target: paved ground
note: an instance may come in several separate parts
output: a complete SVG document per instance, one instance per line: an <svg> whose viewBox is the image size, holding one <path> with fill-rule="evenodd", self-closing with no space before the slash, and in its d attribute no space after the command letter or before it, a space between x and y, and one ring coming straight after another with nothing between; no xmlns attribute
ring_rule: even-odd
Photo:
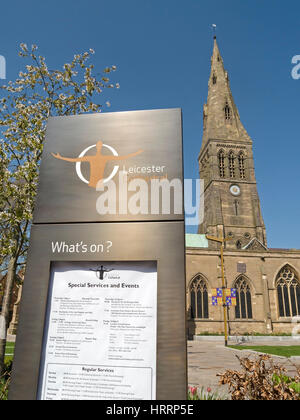
<svg viewBox="0 0 300 420"><path fill-rule="evenodd" d="M224 395L228 395L227 386L219 386L217 374L225 372L228 369L240 370L240 365L236 355L242 356L247 355L253 355L253 353L248 350L241 351L227 348L220 342L204 341L188 341L188 381L190 386L204 387L205 391L209 387L214 391L218 391L219 394ZM288 369L288 373L293 374L296 372L295 366L289 359L281 357L273 356L274 360ZM274 345L276 344L273 342L264 341L258 345ZM290 342L285 342L284 345L295 345L295 340ZM247 345L256 345L251 343L247 343ZM295 362L300 366L299 361ZM282 343L278 343L277 345L282 345Z"/></svg>
<svg viewBox="0 0 300 420"><path fill-rule="evenodd" d="M228 395L228 390L226 386L222 386L218 385L219 379L216 374L225 372L228 369L240 370L240 365L236 355L243 356L257 354L248 350L241 351L228 348L225 347L222 341L210 341L188 341L188 381L190 386L203 387L205 391L208 387L222 395ZM289 374L292 375L296 373L295 365L300 366L300 360L297 358L291 360L283 357L273 356L274 360L279 364L284 365L287 369ZM299 345L299 341L291 340L280 342L268 341L267 339L258 343L247 342L245 345L284 345L288 346ZM11 336L9 341L15 341L15 336ZM236 345L238 342L231 342L228 344Z"/></svg>

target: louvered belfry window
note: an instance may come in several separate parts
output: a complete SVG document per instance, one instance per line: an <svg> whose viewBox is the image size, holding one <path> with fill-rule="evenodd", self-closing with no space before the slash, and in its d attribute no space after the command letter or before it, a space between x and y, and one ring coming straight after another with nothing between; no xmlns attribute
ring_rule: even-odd
<svg viewBox="0 0 300 420"><path fill-rule="evenodd" d="M243 152L240 152L238 159L239 161L239 165L240 177L241 179L245 179L246 178L245 167L245 157Z"/></svg>
<svg viewBox="0 0 300 420"><path fill-rule="evenodd" d="M230 178L235 178L235 156L233 152L231 151L229 154L228 161L229 159L229 170Z"/></svg>
<svg viewBox="0 0 300 420"><path fill-rule="evenodd" d="M223 150L221 150L218 155L219 165L219 172L220 178L225 178L225 155Z"/></svg>

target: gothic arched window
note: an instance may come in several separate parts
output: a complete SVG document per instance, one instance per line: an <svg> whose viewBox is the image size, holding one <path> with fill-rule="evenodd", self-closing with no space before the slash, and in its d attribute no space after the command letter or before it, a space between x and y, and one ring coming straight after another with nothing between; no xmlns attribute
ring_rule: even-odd
<svg viewBox="0 0 300 420"><path fill-rule="evenodd" d="M229 168L230 178L235 178L235 156L233 152L231 151L229 154L228 161L229 159Z"/></svg>
<svg viewBox="0 0 300 420"><path fill-rule="evenodd" d="M237 280L234 287L236 289L237 299L237 304L235 308L235 319L253 319L252 306L252 302L251 291L249 282L245 276L240 276Z"/></svg>
<svg viewBox="0 0 300 420"><path fill-rule="evenodd" d="M225 119L228 123L231 119L231 109L228 103L229 102L226 102L224 110L225 115Z"/></svg>
<svg viewBox="0 0 300 420"><path fill-rule="evenodd" d="M243 152L240 152L238 157L239 165L240 177L241 179L245 179L246 178L245 169L245 157Z"/></svg>
<svg viewBox="0 0 300 420"><path fill-rule="evenodd" d="M276 284L277 294L278 298L279 316L282 317L300 316L300 283L293 269L287 264L279 273L277 277Z"/></svg>
<svg viewBox="0 0 300 420"><path fill-rule="evenodd" d="M214 86L217 82L217 78L216 74L213 74L212 81Z"/></svg>
<svg viewBox="0 0 300 420"><path fill-rule="evenodd" d="M219 165L219 172L220 178L225 178L225 155L223 150L221 150L218 155Z"/></svg>
<svg viewBox="0 0 300 420"><path fill-rule="evenodd" d="M208 292L207 283L204 278L199 274L192 282L190 287L191 303L191 319L209 319L208 298Z"/></svg>

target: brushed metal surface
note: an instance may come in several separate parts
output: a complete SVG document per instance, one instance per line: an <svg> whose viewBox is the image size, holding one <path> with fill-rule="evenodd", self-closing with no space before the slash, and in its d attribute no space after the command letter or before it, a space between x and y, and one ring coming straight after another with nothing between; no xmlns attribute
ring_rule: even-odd
<svg viewBox="0 0 300 420"><path fill-rule="evenodd" d="M50 265L52 261L158 261L158 320L157 343L157 400L186 400L187 382L186 353L186 326L185 273L184 222L175 222L153 222L85 224L39 225L32 227L31 243L20 311L20 320L17 338L11 388L9 396L10 400L35 400L37 396L40 360L41 356L50 274ZM69 244L83 241L88 244L104 243L109 240L113 243L108 252L100 253L53 253L51 243L57 241L64 241Z"/></svg>
<svg viewBox="0 0 300 420"><path fill-rule="evenodd" d="M161 173L151 173L146 176L163 176L170 180L176 179L183 180L182 156L182 117L180 109L140 111L53 118L49 121L41 168L38 193L22 299L11 386L9 396L11 400L33 400L37 398L37 391L46 312L51 261L157 261L158 269L157 391L157 400L185 399L187 390L185 280L185 235L183 205L180 214L175 214L172 205L170 214L119 214L100 216L96 210L96 201L100 193L82 181L77 175L75 162L64 161L61 157L76 158L89 148L87 154L95 155L95 144L100 140L106 145L103 154L110 155L115 152L123 156L143 150L143 152L118 163L120 169L128 171L128 182L135 178L134 168L164 168ZM56 253L52 251L52 242L64 242L69 245L82 242L86 244L105 244L110 240L113 246L97 254L92 252ZM83 178L91 181L89 164L82 162L80 168ZM104 176L108 176L116 165L113 161L107 163ZM120 199L117 194L117 208ZM113 180L118 181L118 173Z"/></svg>
<svg viewBox="0 0 300 420"><path fill-rule="evenodd" d="M180 109L168 109L164 110L136 111L49 118L45 145L43 153L39 183L38 196L34 216L34 223L52 223L130 221L184 220L183 205L181 214L176 214L172 205L170 214L133 214L99 215L96 209L96 201L100 193L82 181L76 174L76 162L68 162L54 157L52 153L61 155L61 157L76 158L86 149L94 145L100 140L109 147L113 147L119 155L123 156L143 150L139 155L124 160L107 162L104 176L108 178L115 166L119 166L119 170L113 179L118 186L119 172L125 168L128 171L132 168L155 168L155 172L140 174L150 184L150 177L156 176L161 177L165 176L170 180L183 178L182 161L182 117ZM83 177L88 181L90 175L89 162L80 163ZM138 174L128 172L128 180L132 180ZM95 147L85 154L92 156L97 152ZM112 155L110 149L103 147L103 154ZM156 172L156 168L163 168L162 172ZM117 196L117 210L119 205L119 197ZM129 198L133 193L129 192Z"/></svg>

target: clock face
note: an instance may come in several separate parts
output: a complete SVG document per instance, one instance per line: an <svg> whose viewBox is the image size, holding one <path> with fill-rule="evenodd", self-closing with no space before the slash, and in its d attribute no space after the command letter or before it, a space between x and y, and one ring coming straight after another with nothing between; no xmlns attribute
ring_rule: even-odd
<svg viewBox="0 0 300 420"><path fill-rule="evenodd" d="M240 187L236 185L232 185L230 188L230 191L233 196L239 196L241 191L240 192Z"/></svg>

